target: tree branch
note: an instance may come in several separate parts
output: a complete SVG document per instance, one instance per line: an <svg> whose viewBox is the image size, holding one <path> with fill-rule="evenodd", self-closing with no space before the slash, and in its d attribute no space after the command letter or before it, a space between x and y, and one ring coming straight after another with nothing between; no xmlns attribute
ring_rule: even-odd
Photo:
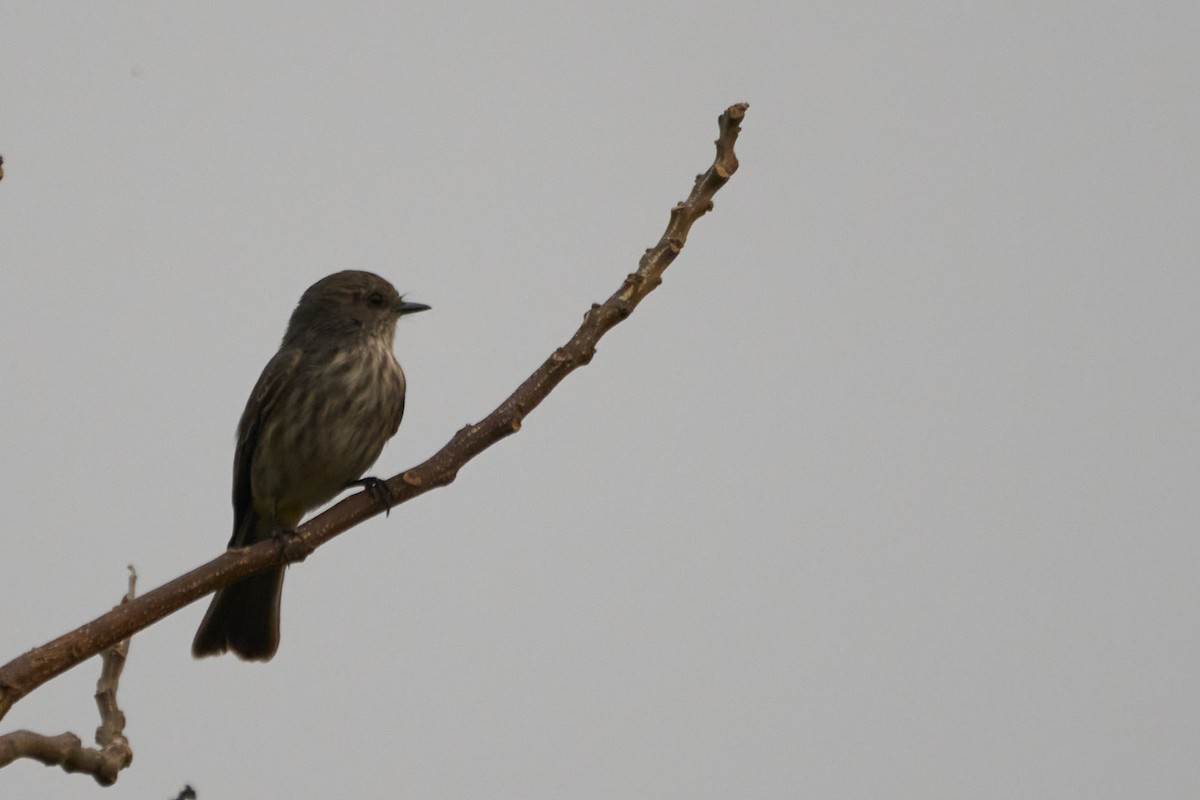
<svg viewBox="0 0 1200 800"><path fill-rule="evenodd" d="M661 283L663 273L681 251L692 225L713 207L712 198L739 167L734 147L748 103L731 106L720 117L715 161L706 172L698 176L687 199L673 207L666 230L656 245L645 252L636 271L628 275L619 289L602 304L594 304L571 339L552 353L510 396L480 422L461 428L440 451L423 463L386 481L392 507L453 481L463 465L495 443L519 430L522 422L571 371L590 362L600 337L629 315L646 296ZM0 718L19 700L41 684L197 599L263 569L303 560L309 553L342 532L385 510L385 503L363 491L344 500L299 528L298 536L231 551L0 667Z"/></svg>
<svg viewBox="0 0 1200 800"><path fill-rule="evenodd" d="M48 766L60 765L66 772L79 772L90 774L102 786L113 785L121 771L132 763L132 751L124 734L125 716L117 705L116 694L120 677L127 657L130 640L126 638L103 652L102 669L95 696L102 723L94 735L99 748L84 747L76 734L66 733L51 737L27 730L19 730L0 737L0 769L18 758L26 757L37 760ZM137 576L131 565L128 590L117 609L134 600Z"/></svg>

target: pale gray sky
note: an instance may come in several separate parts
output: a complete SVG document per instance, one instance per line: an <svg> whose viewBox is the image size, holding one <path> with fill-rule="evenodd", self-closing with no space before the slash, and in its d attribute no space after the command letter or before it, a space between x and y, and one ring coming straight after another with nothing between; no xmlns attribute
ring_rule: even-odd
<svg viewBox="0 0 1200 800"><path fill-rule="evenodd" d="M523 430L469 465L455 483L360 527L288 572L280 653L268 666L189 656L202 602L136 636L120 694L136 759L112 790L27 762L0 771L0 795L17 798L169 798L190 782L201 797L628 798L1193 798L1200 794L1198 305L1200 301L1200 13L1194 3L648 3L255 4L7 3L0 28L0 410L2 661L90 619L120 597L131 561L147 590L218 554L229 536L233 430L245 399L304 287L335 269L370 268L435 310L403 322L396 344L410 381L406 421L374 472L388 476L423 459L505 397L632 268L711 157L716 115L733 101L750 101L737 173L657 291L525 423ZM95 664L86 664L21 701L0 726L93 734Z"/></svg>

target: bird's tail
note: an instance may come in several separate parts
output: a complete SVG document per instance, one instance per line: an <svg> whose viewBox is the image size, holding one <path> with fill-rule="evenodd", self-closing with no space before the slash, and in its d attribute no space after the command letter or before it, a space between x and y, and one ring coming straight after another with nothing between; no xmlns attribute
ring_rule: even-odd
<svg viewBox="0 0 1200 800"><path fill-rule="evenodd" d="M231 651L244 660L266 661L272 658L278 647L280 635L280 606L284 572L284 567L277 567L248 577L217 591L193 640L192 655L197 658L220 654Z"/></svg>

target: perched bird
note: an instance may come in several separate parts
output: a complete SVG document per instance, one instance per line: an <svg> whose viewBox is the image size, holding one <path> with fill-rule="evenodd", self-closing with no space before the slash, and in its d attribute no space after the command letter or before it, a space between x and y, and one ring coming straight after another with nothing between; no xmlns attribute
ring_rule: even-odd
<svg viewBox="0 0 1200 800"><path fill-rule="evenodd" d="M326 503L358 479L374 463L388 439L397 431L404 410L405 376L392 351L396 324L400 316L430 309L427 305L405 301L387 280L365 271L342 271L323 278L306 290L292 314L279 350L267 364L249 398L238 427L233 476L234 529L229 547L245 547L294 529L306 512ZM243 659L267 661L277 652L283 566L253 575L217 591L194 639L191 651L196 658L232 651Z"/></svg>

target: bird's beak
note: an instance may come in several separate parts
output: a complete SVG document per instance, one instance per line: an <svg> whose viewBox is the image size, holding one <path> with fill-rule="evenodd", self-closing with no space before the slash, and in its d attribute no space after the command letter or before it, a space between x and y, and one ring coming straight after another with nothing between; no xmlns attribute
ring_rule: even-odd
<svg viewBox="0 0 1200 800"><path fill-rule="evenodd" d="M396 307L396 311L398 316L429 310L431 307L425 304L413 302L401 301Z"/></svg>

